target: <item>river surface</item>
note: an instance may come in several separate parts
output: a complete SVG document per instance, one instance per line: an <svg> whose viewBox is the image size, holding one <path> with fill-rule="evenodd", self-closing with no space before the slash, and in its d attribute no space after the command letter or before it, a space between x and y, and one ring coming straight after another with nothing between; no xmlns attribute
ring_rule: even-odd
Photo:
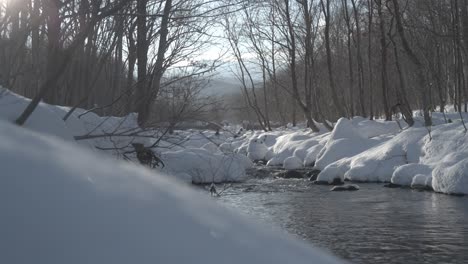
<svg viewBox="0 0 468 264"><path fill-rule="evenodd" d="M233 207L265 223L274 225L330 251L339 256L354 263L468 263L468 198L451 196L429 192L406 189L397 189L383 188L383 184L359 184L361 190L350 192L330 192L330 186L313 185L308 180L288 179L277 179L270 177L262 179L252 179L246 182L233 185L222 193L218 200L229 207Z"/></svg>

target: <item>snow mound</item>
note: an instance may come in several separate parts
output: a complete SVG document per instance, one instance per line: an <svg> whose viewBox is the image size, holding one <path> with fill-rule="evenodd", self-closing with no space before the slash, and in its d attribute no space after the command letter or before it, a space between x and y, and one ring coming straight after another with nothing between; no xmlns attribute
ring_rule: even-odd
<svg viewBox="0 0 468 264"><path fill-rule="evenodd" d="M296 157L292 156L284 160L283 168L287 170L292 170L299 169L303 167L303 161L300 159Z"/></svg>
<svg viewBox="0 0 468 264"><path fill-rule="evenodd" d="M2 211L0 230L2 237L0 241L0 263L67 263L72 264L77 263L220 263L269 263L339 263L340 261L285 235L269 231L221 207L208 198L173 181L141 167L108 159L52 137L31 132L0 121L0 164L3 171L0 178L0 207ZM20 166L17 161L21 161L28 166Z"/></svg>
<svg viewBox="0 0 468 264"><path fill-rule="evenodd" d="M264 160L268 150L267 146L263 142L262 138L255 138L251 140L250 141L247 148L247 155L250 159L254 161L257 160Z"/></svg>
<svg viewBox="0 0 468 264"><path fill-rule="evenodd" d="M268 162L268 165L273 166L283 165L286 159L293 156L301 160L304 165L309 165L315 161L315 158L320 150L325 144L327 134L313 133L309 131L305 132L301 131L293 131L293 132L285 134L276 138L276 143L270 148L272 152L271 157Z"/></svg>
<svg viewBox="0 0 468 264"><path fill-rule="evenodd" d="M400 129L398 125L395 121L388 121L361 119L356 119L358 120L353 119L353 124L355 128L361 136L368 138L372 138L383 135L388 134L394 134L399 133Z"/></svg>
<svg viewBox="0 0 468 264"><path fill-rule="evenodd" d="M353 156L375 145L377 141L368 139L360 135L353 125L351 121L345 118L338 119L338 121L325 146L317 156L317 159L315 165L319 170L323 170L332 163L344 158Z"/></svg>
<svg viewBox="0 0 468 264"><path fill-rule="evenodd" d="M425 142L423 150L424 154L420 161L434 168L432 175L432 186L434 191L451 194L468 194L468 143L467 136L464 132L463 125L454 123L456 124L450 124L437 126L432 133L432 140L428 137L425 138Z"/></svg>
<svg viewBox="0 0 468 264"><path fill-rule="evenodd" d="M434 190L440 192L450 194L468 194L468 157L450 166L445 165L437 166L434 170L432 180L432 186Z"/></svg>
<svg viewBox="0 0 468 264"><path fill-rule="evenodd" d="M329 182L336 178L345 179L361 182L390 182L394 172L398 167L410 163L417 163L421 154L421 146L420 141L428 132L423 128L415 128L406 130L388 140L382 142L376 141L372 144L368 144L367 149L359 153L330 164L318 175L318 180ZM409 180L408 186L411 182Z"/></svg>
<svg viewBox="0 0 468 264"><path fill-rule="evenodd" d="M428 175L418 174L414 176L411 183L411 187L414 188L425 188L432 189L432 176Z"/></svg>
<svg viewBox="0 0 468 264"><path fill-rule="evenodd" d="M386 182L390 182L394 172L397 167L410 163L414 163L418 162L421 148L419 141L428 133L423 129L409 129L394 137L362 153L351 159L350 170L346 172L345 178L356 181Z"/></svg>
<svg viewBox="0 0 468 264"><path fill-rule="evenodd" d="M182 150L163 152L161 156L166 165L165 172L178 176L179 175L183 175L185 180L189 178L185 175L191 175L191 182L198 184L206 183L235 182L242 181L247 177L245 169L253 167L253 163L245 156L233 153L229 154L226 154L218 152L214 153L211 151L201 148L190 148Z"/></svg>
<svg viewBox="0 0 468 264"><path fill-rule="evenodd" d="M391 179L391 182L395 184L406 186L411 186L413 182L416 175L421 175L425 176L430 177L432 173L432 169L428 166L423 164L412 163L414 164L408 164L398 167L394 172ZM419 180L417 180L418 182L419 184Z"/></svg>
<svg viewBox="0 0 468 264"><path fill-rule="evenodd" d="M69 141L74 141L72 131L68 128L66 123L62 119L65 114L62 116L52 110L50 106L41 102L24 125L25 127L34 131L56 136ZM0 119L12 122L14 122L24 110L30 102L31 100L22 96L15 94L8 90L0 87Z"/></svg>

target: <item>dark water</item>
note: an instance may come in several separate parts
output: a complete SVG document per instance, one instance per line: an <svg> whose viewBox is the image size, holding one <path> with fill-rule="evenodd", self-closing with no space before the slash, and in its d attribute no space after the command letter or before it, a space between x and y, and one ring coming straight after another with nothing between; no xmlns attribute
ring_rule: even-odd
<svg viewBox="0 0 468 264"><path fill-rule="evenodd" d="M244 183L234 185L223 193L219 200L230 207L234 207L267 223L282 227L289 232L305 239L320 247L329 249L338 256L356 263L468 263L468 198L450 196L428 192L422 192L406 189L395 189L383 188L381 184L359 184L361 190L353 192L330 192L330 187L313 185L305 180L268 179L254 179Z"/></svg>

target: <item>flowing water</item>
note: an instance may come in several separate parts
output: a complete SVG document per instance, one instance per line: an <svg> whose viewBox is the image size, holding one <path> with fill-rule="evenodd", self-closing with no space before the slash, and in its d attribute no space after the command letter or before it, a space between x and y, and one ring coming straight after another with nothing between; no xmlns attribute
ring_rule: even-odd
<svg viewBox="0 0 468 264"><path fill-rule="evenodd" d="M337 255L354 263L468 263L468 198L451 196L429 192L424 192L407 189L395 189L383 188L383 184L359 184L361 190L350 192L331 192L329 186L314 185L306 180L280 179L269 177L262 179L252 179L243 183L235 184L221 194L219 201L230 207L234 207L266 223L278 226L320 247L328 249Z"/></svg>

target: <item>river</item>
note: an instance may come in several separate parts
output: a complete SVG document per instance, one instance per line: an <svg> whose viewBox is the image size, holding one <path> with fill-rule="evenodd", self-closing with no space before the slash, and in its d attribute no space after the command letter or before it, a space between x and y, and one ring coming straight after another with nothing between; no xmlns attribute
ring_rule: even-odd
<svg viewBox="0 0 468 264"><path fill-rule="evenodd" d="M361 190L350 192L330 192L330 186L319 186L302 179L283 179L268 177L263 179L257 178L251 179L243 183L234 184L222 193L218 200L229 207L234 207L266 224L272 224L300 237L345 259L355 263L468 263L468 198L451 196L423 191L383 188L383 184L359 184Z"/></svg>

